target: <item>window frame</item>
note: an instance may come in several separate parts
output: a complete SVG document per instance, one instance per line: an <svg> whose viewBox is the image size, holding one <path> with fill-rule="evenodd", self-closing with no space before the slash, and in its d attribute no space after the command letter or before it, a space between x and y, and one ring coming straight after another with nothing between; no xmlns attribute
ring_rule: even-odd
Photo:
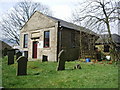
<svg viewBox="0 0 120 90"><path fill-rule="evenodd" d="M28 48L28 34L24 34L24 39L23 44L23 48Z"/></svg>
<svg viewBox="0 0 120 90"><path fill-rule="evenodd" d="M71 31L71 47L74 48L76 47L76 40L75 31Z"/></svg>
<svg viewBox="0 0 120 90"><path fill-rule="evenodd" d="M49 48L50 46L50 31L49 30L47 31L44 31L44 43L43 47L45 48ZM46 34L47 32L49 33L46 37ZM47 40L48 40L48 42L46 41ZM47 44L45 43L49 43ZM47 38L47 37L48 37L49 38ZM46 45L47 45L47 46L46 47Z"/></svg>

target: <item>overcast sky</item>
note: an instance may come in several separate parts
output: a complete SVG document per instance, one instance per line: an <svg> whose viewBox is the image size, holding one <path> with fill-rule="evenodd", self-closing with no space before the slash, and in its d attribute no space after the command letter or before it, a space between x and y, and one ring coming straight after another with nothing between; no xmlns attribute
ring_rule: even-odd
<svg viewBox="0 0 120 90"><path fill-rule="evenodd" d="M68 21L70 20L72 11L72 9L73 11L77 3L78 5L78 2L82 2L84 0L32 0L30 1L39 2L48 6L49 6L53 13L53 15L54 17ZM8 12L12 7L16 5L17 2L24 1L22 0L0 0L0 18L1 20L1 16ZM0 39L2 38L6 38L2 36L2 33L0 33Z"/></svg>
<svg viewBox="0 0 120 90"><path fill-rule="evenodd" d="M53 16L61 19L68 20L69 20L69 19L71 16L72 10L74 10L75 6L79 3L77 2L81 2L84 0L32 0L35 2L41 2L43 4L48 5L53 12ZM0 0L0 16L6 12L10 10L10 8L11 8L18 2L22 0Z"/></svg>
<svg viewBox="0 0 120 90"><path fill-rule="evenodd" d="M69 21L71 17L72 12L76 7L78 4L79 3L81 3L87 0L32 0L35 2L41 2L43 4L48 5L53 12L53 16L64 20ZM14 7L16 3L21 1L23 0L0 0L0 16L9 11L11 7L12 9L13 5ZM119 31L115 32L117 30L113 31L113 33L117 33Z"/></svg>

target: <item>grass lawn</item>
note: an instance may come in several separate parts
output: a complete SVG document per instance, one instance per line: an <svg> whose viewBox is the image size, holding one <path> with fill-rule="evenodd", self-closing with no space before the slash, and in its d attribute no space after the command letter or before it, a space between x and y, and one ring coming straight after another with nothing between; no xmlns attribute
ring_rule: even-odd
<svg viewBox="0 0 120 90"><path fill-rule="evenodd" d="M2 60L0 60L0 87L2 87ZM0 53L1 53L1 52L0 51Z"/></svg>
<svg viewBox="0 0 120 90"><path fill-rule="evenodd" d="M29 60L27 68L28 67L27 71L28 75L24 76L16 76L17 65L16 61L14 65L7 65L7 58L6 56L3 60L2 71L3 71L2 75L3 87L8 88L118 88L118 67L110 64L102 65L104 64L97 64L93 65L78 61L68 62L66 62L66 70L62 71L56 71L57 62L48 62L30 61ZM72 70L74 65L77 65L75 64L80 64L82 67L82 69L76 69Z"/></svg>

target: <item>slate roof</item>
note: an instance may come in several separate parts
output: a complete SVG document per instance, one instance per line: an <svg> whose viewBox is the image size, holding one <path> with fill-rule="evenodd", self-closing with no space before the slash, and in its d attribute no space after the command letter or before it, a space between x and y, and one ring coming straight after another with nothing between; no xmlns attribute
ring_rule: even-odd
<svg viewBox="0 0 120 90"><path fill-rule="evenodd" d="M11 49L13 48L10 46L10 45L5 42L1 40L0 41L0 50L2 50L6 48Z"/></svg>
<svg viewBox="0 0 120 90"><path fill-rule="evenodd" d="M103 34L105 35L100 35L100 38L96 41L96 45L97 44L109 43L108 40L108 34ZM120 35L116 34L112 34L112 38L115 43L119 43L120 45Z"/></svg>
<svg viewBox="0 0 120 90"><path fill-rule="evenodd" d="M42 14L49 18L50 18L58 22L60 22L60 26L65 27L71 29L85 32L91 34L98 36L99 35L94 32L84 27L80 26L77 25L63 20L50 16L44 14L38 11L33 12L36 13L37 12ZM30 19L32 16L33 15L34 15L33 13L31 16ZM21 28L22 29L25 25ZM27 23L29 21L28 19Z"/></svg>
<svg viewBox="0 0 120 90"><path fill-rule="evenodd" d="M60 26L61 26L72 29L76 30L81 31L92 34L97 35L96 33L84 27L80 26L77 25L63 20L50 16L47 16L50 18L60 22Z"/></svg>

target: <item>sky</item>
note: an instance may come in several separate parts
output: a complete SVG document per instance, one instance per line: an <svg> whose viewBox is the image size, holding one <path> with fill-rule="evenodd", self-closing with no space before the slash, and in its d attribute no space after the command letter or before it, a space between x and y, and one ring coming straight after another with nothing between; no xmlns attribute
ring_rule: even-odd
<svg viewBox="0 0 120 90"><path fill-rule="evenodd" d="M78 4L83 2L87 0L32 0L35 2L39 2L48 6L49 6L53 13L53 15L54 17L68 21L70 21L72 16L72 13L75 9ZM0 0L0 16L5 15L3 14L7 12L14 6L15 6L16 3L21 1L23 0ZM116 31L115 33L117 33Z"/></svg>
<svg viewBox="0 0 120 90"><path fill-rule="evenodd" d="M43 5L47 5L52 11L54 17L68 21L70 21L71 16L72 12L74 9L76 5L77 4L79 4L77 3L84 0L32 0L30 1L39 2L43 4ZM0 19L1 21L1 16L2 16L9 11L10 11L10 9L16 5L16 3L21 1L23 0L0 0ZM0 39L2 38L6 38L2 36L2 33L0 33Z"/></svg>
<svg viewBox="0 0 120 90"><path fill-rule="evenodd" d="M82 2L84 0L32 0L35 2L41 2L41 3L46 5L49 6L53 13L53 16L64 20L69 20L69 19L71 16L72 12L74 9L77 3L78 5L78 2ZM18 2L22 0L0 0L0 16L4 14L6 12L10 10L10 8L11 8Z"/></svg>

